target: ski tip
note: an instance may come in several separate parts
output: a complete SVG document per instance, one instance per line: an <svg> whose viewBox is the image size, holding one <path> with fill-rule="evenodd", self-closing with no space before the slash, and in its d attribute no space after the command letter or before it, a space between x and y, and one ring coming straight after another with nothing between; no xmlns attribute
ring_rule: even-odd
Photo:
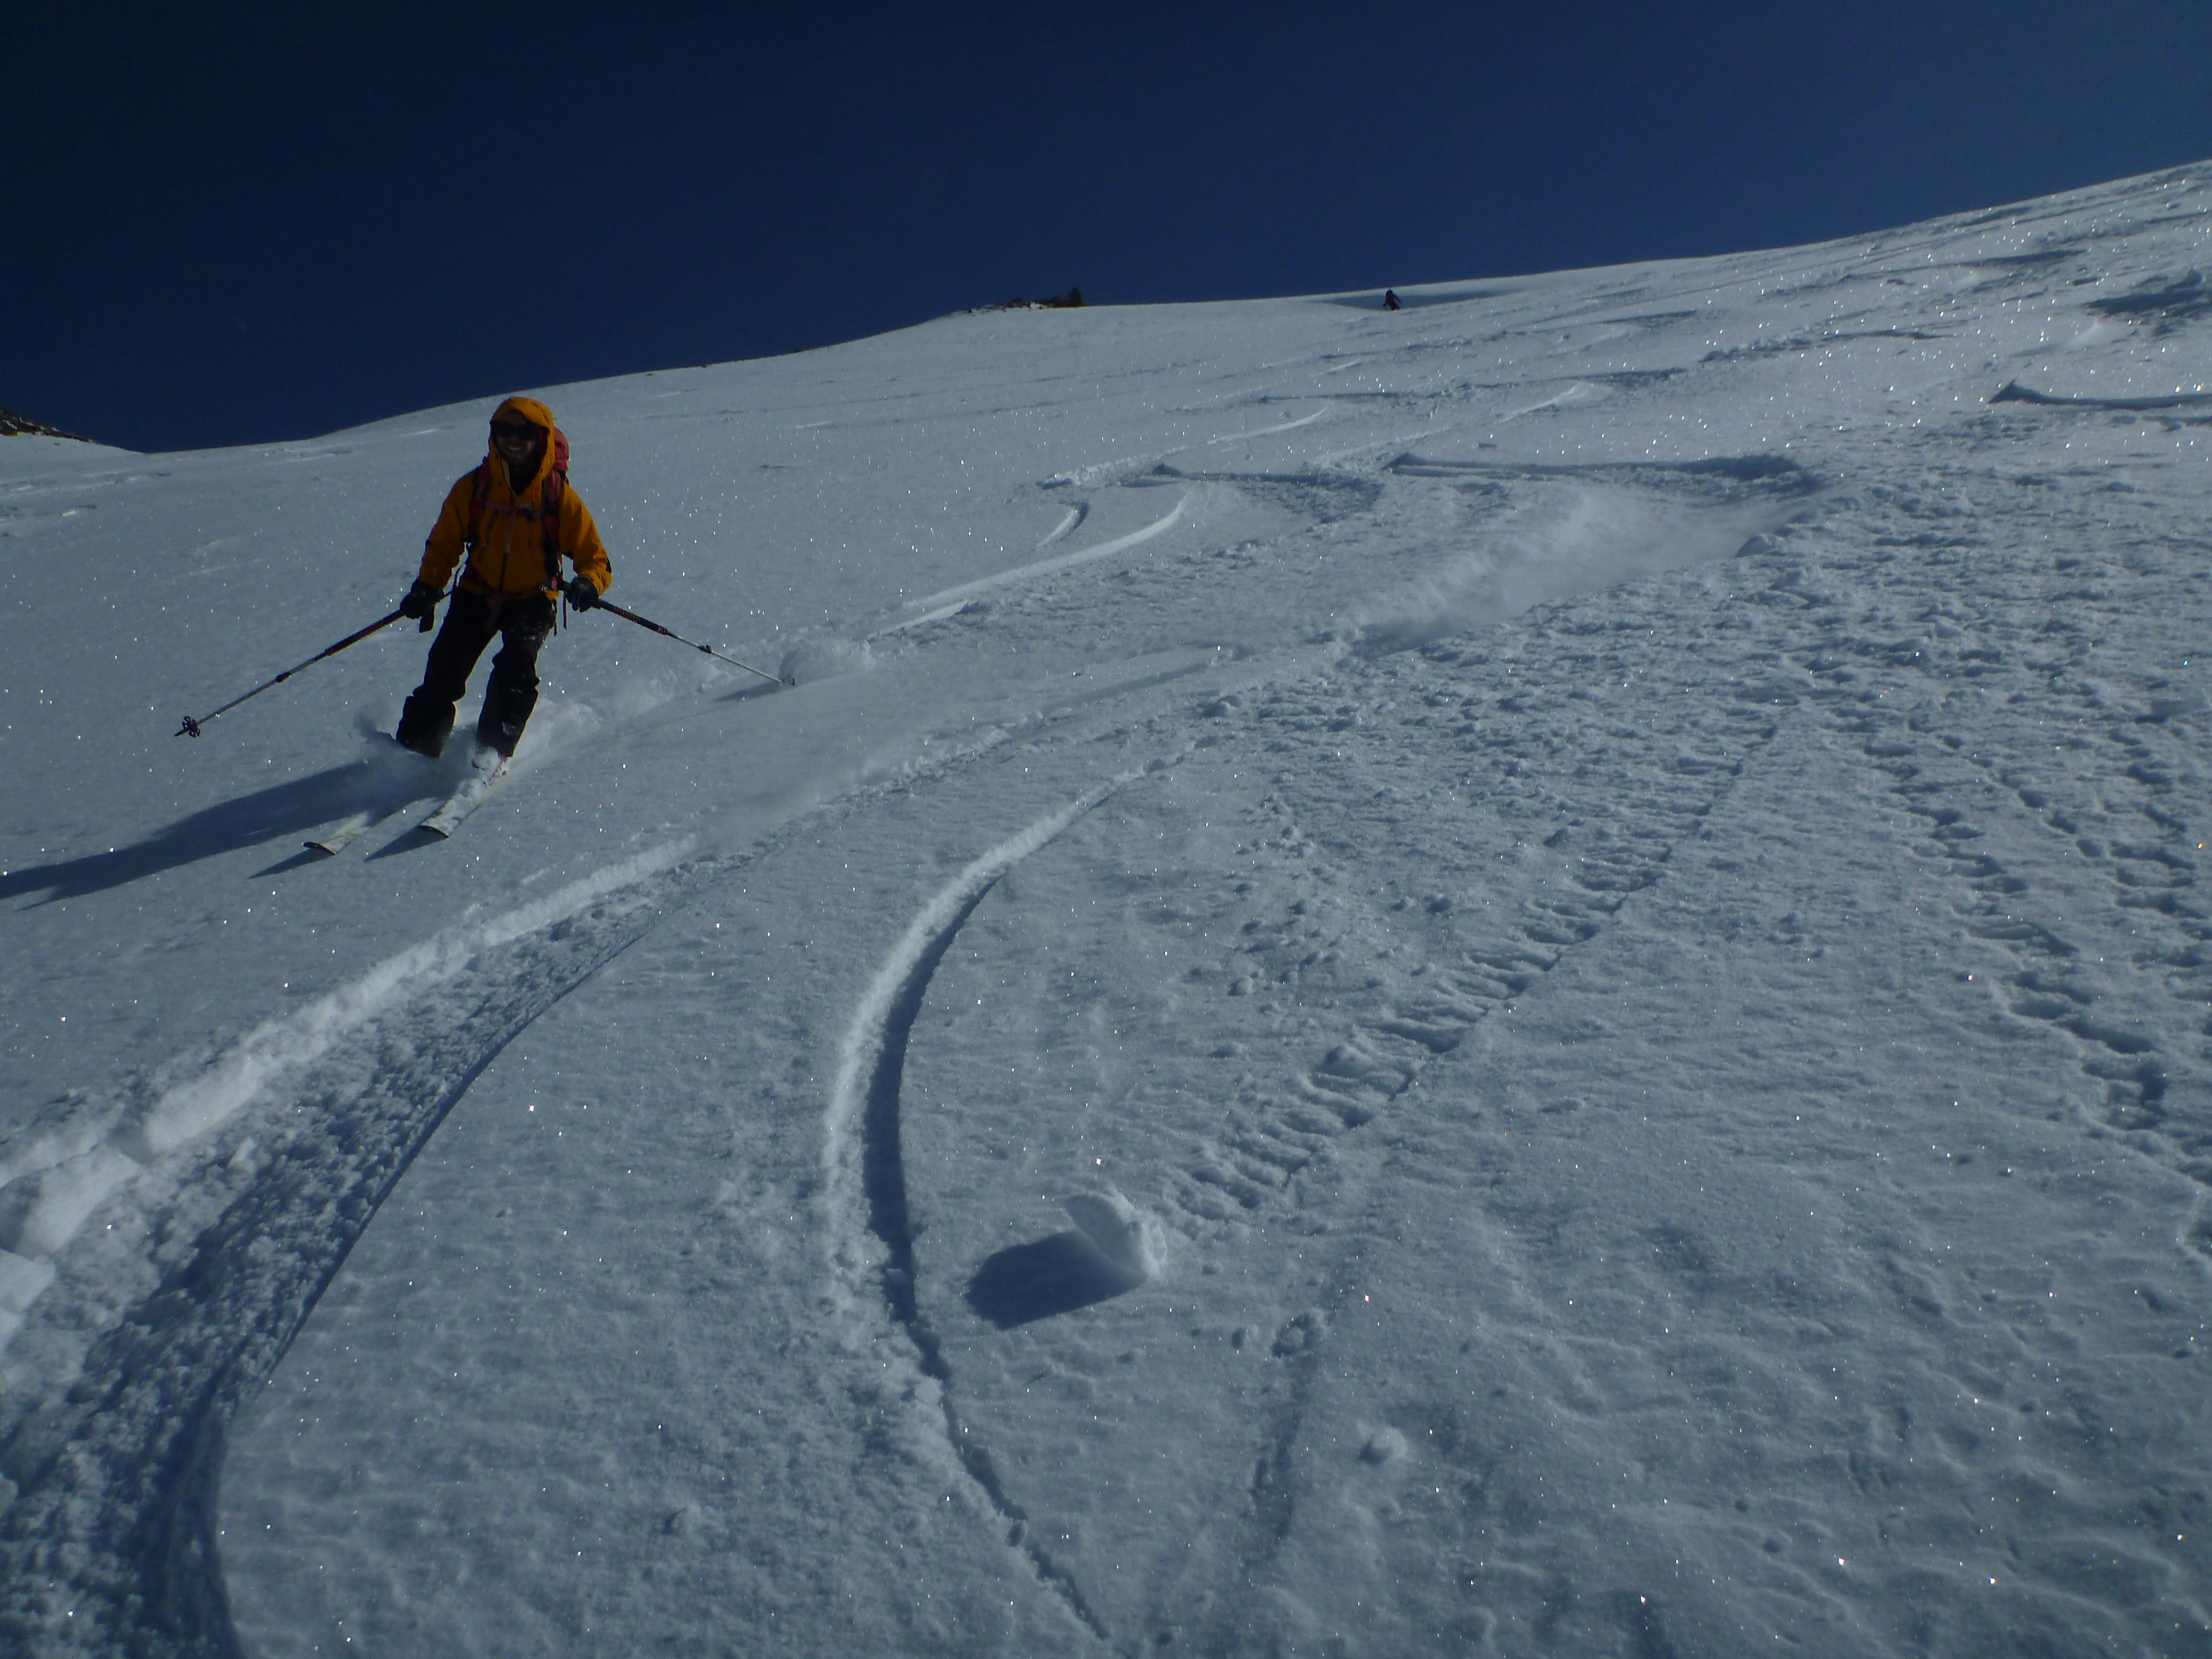
<svg viewBox="0 0 2212 1659"><path fill-rule="evenodd" d="M309 840L302 843L304 849L329 856L336 856L340 849L318 841Z"/></svg>

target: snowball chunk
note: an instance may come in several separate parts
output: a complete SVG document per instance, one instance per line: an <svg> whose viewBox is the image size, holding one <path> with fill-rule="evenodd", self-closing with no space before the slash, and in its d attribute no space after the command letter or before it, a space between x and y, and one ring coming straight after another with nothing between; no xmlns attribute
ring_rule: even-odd
<svg viewBox="0 0 2212 1659"><path fill-rule="evenodd" d="M1133 1286L1157 1278L1165 1264L1165 1234L1158 1219L1139 1210L1118 1191L1109 1188L1103 1191L1081 1194L1066 1200L1064 1208L1083 1235L1104 1259Z"/></svg>

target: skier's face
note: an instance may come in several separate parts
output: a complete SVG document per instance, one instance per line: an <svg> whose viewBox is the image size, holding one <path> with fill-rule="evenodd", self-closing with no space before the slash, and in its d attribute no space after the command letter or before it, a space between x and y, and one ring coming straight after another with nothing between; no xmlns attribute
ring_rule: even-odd
<svg viewBox="0 0 2212 1659"><path fill-rule="evenodd" d="M526 476L533 471L543 450L545 436L543 428L509 416L492 423L490 430L495 447L513 471Z"/></svg>

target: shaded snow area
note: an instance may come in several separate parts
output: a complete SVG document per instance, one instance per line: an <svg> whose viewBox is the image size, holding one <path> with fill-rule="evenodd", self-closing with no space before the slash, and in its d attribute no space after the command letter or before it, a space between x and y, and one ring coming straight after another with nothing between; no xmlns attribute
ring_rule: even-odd
<svg viewBox="0 0 2212 1659"><path fill-rule="evenodd" d="M572 619L514 773L449 842L415 827L462 775L385 744L423 641L395 627L210 722L197 742L173 731L392 605L447 486L477 457L490 400L267 449L142 458L33 437L0 444L9 630L0 707L7 1035L0 1071L0 1648L27 1655L2187 1655L2212 1654L2212 975L2207 975L2208 317L2201 264L2212 168L2196 168L1844 244L1407 291L1224 305L975 314L819 353L551 389L628 606L796 685L785 690L602 614ZM335 858L301 843L360 814L371 828Z"/></svg>

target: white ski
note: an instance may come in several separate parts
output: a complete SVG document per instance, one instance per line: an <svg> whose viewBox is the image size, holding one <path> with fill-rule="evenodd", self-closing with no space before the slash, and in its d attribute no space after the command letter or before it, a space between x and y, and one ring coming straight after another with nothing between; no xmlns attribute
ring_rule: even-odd
<svg viewBox="0 0 2212 1659"><path fill-rule="evenodd" d="M335 856L366 832L376 820L376 815L365 811L354 813L336 825L325 836L308 840L302 844L307 849Z"/></svg>
<svg viewBox="0 0 2212 1659"><path fill-rule="evenodd" d="M450 837L461 823L481 805L508 770L509 758L501 756L490 769L476 772L460 785L421 827L442 838Z"/></svg>

